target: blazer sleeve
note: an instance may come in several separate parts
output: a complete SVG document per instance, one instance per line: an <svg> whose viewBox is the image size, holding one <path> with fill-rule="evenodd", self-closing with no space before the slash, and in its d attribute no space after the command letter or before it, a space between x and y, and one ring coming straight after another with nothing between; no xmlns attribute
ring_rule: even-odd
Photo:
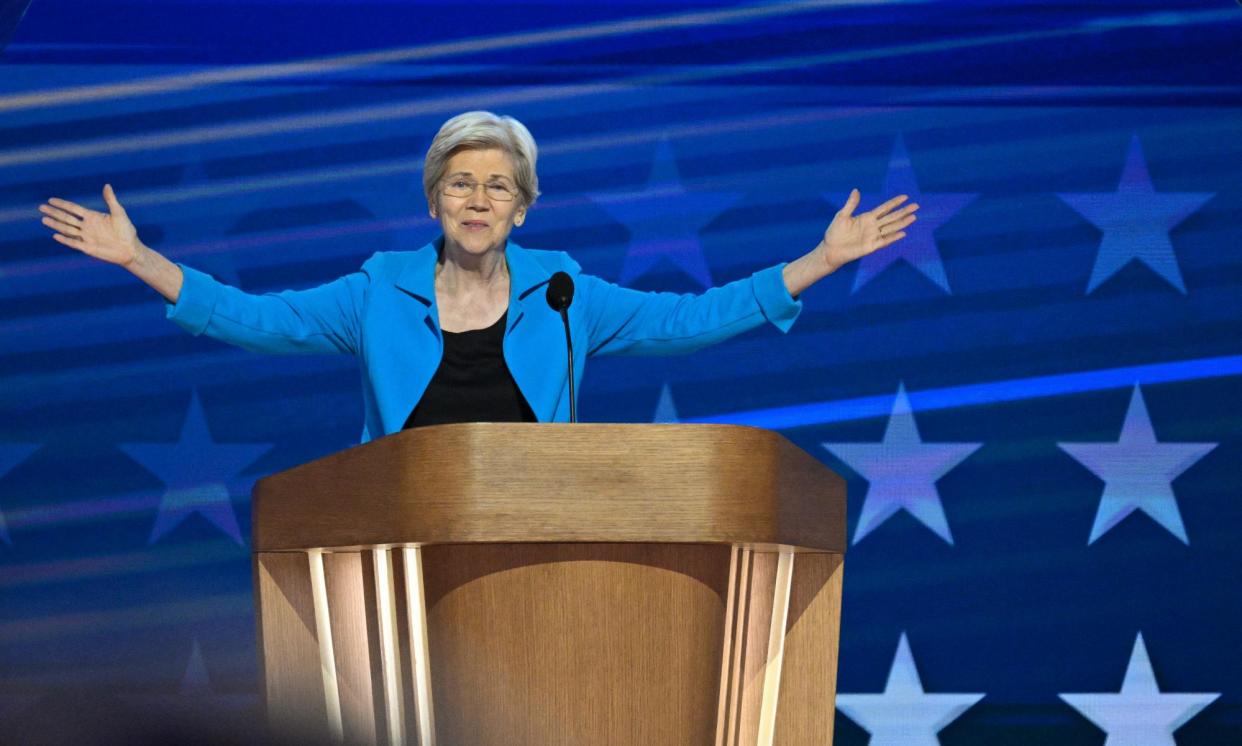
<svg viewBox="0 0 1242 746"><path fill-rule="evenodd" d="M627 289L589 275L579 275L578 282L584 302L589 343L588 354L617 354L656 355L685 353L714 344L768 321L786 333L801 311L802 303L790 296L783 279L783 263L739 280L696 294L655 293Z"/></svg>
<svg viewBox="0 0 1242 746"><path fill-rule="evenodd" d="M184 281L177 303L166 303L166 317L194 335L203 335L257 352L283 354L359 353L362 317L376 257L372 257L360 270L313 289L262 294L251 294L220 282L200 271L181 265Z"/></svg>

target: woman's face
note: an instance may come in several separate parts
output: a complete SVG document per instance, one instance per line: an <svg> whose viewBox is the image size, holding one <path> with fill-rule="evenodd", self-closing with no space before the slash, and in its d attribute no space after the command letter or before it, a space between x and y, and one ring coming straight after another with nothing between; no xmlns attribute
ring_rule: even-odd
<svg viewBox="0 0 1242 746"><path fill-rule="evenodd" d="M449 158L444 177L437 186L430 214L440 222L446 242L472 255L480 255L490 251L503 251L508 236L514 225L522 225L526 211L517 192L512 160L506 152L498 148L461 149ZM459 191L471 184L478 184L467 196L453 196L445 192L446 186L454 186ZM509 202L495 197L504 194L503 186L514 196Z"/></svg>

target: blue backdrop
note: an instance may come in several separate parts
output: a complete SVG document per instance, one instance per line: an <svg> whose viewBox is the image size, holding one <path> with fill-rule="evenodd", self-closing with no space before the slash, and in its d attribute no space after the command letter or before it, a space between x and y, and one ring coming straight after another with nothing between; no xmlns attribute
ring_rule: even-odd
<svg viewBox="0 0 1242 746"><path fill-rule="evenodd" d="M764 328L688 358L597 358L588 368L579 408L584 421L731 422L776 429L849 480L850 507L837 720L837 744L1234 744L1242 742L1242 493L1242 137L1242 8L1233 2L787 2L441 3L280 0L21 0L0 15L0 242L0 743L115 734L127 719L166 711L245 723L259 707L249 551L249 491L255 479L355 444L362 427L358 372L348 357L266 358L187 335L165 320L158 296L123 271L91 261L50 240L34 208L51 195L102 208L101 185L112 182L148 245L252 292L312 286L353 270L374 251L417 248L436 234L420 189L422 155L441 122L460 111L482 108L518 116L538 138L543 196L515 237L526 246L570 251L588 271L636 288L699 291L811 249L852 186L862 189L864 209L903 191L923 206L905 242L843 269L806 293L804 313L788 336Z"/></svg>

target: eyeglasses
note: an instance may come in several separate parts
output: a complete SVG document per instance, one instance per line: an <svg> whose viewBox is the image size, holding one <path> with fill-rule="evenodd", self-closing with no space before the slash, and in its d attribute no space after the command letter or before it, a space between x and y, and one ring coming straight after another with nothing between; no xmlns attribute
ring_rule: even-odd
<svg viewBox="0 0 1242 746"><path fill-rule="evenodd" d="M480 182L461 177L455 177L447 180L443 184L442 191L445 195L458 198L467 198L473 195ZM490 181L483 184L485 196L490 200L507 202L515 199L517 194L516 189L507 183L499 181Z"/></svg>

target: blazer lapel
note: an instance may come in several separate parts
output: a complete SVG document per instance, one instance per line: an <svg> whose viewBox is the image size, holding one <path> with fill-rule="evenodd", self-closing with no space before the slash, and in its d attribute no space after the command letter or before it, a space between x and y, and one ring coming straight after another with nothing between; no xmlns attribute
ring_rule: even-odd
<svg viewBox="0 0 1242 746"><path fill-rule="evenodd" d="M435 300L435 268L443 240L443 236L413 252L405 266L393 283L400 289L414 302L410 312L419 322L429 318L431 323L427 325L439 339L439 323Z"/></svg>
<svg viewBox="0 0 1242 746"><path fill-rule="evenodd" d="M538 291L548 283L551 274L524 249L515 243L509 242L506 249L506 256L510 278L510 299L508 321L506 335L510 334L521 321L525 313L525 304L543 302L543 297Z"/></svg>
<svg viewBox="0 0 1242 746"><path fill-rule="evenodd" d="M525 303L543 300L536 292L548 283L551 273L518 244L510 241L506 248L506 258L510 279L510 298L507 333L512 331L523 315ZM437 330L439 325L435 301L435 268L443 240L443 236L415 251L395 281L395 285L420 306L423 314L431 317Z"/></svg>
<svg viewBox="0 0 1242 746"><path fill-rule="evenodd" d="M506 362L519 388L541 421L551 420L553 412L538 410L546 397L541 389L542 379L539 366L533 366L532 361L543 359L533 354L531 348L539 346L540 325L522 321L528 311L539 308L530 304L545 304L543 290L552 274L527 251L511 241L506 247L506 258L510 279L510 299L504 348ZM421 326L429 329L435 340L432 347L397 367L418 372L408 379L400 401L390 416L389 431L399 430L418 398L422 396L440 361L442 342L435 296L435 267L444 241L442 237L411 253L393 283L407 299L400 311L405 318L399 325L403 328ZM398 357L415 354L416 348L402 348L392 354Z"/></svg>

